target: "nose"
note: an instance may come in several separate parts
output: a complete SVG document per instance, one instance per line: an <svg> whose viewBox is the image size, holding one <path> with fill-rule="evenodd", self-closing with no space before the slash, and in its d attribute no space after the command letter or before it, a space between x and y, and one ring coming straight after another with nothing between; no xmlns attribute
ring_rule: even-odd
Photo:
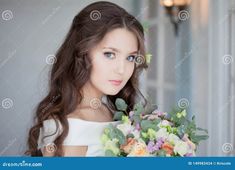
<svg viewBox="0 0 235 170"><path fill-rule="evenodd" d="M118 61L117 59L117 62L115 66L115 69L116 73L120 74L124 74L125 70L126 65L125 67L125 61L123 59L119 59Z"/></svg>

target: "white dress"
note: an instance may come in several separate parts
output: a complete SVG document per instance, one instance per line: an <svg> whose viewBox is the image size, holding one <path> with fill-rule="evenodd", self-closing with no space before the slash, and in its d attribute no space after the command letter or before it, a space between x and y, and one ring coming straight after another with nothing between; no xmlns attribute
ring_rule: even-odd
<svg viewBox="0 0 235 170"><path fill-rule="evenodd" d="M88 121L80 119L74 118L68 118L69 128L69 132L62 145L69 146L86 146L88 147L86 155L88 157L101 156L105 156L105 152L104 152L101 141L101 136L105 127L106 127L110 124L116 125L121 122L119 121L107 122L100 122ZM38 142L38 149L42 149L44 147L52 144L59 134L61 134L62 128L62 127L58 120L59 129L56 133L56 122L53 118L48 120L43 121L43 126L44 127L40 128L40 132ZM49 137L45 137L46 136L50 136Z"/></svg>

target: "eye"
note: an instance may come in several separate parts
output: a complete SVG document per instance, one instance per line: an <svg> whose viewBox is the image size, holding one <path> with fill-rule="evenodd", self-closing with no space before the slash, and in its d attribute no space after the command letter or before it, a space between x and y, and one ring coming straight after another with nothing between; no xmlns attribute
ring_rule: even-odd
<svg viewBox="0 0 235 170"><path fill-rule="evenodd" d="M131 55L127 57L127 60L131 62L133 62L134 61L136 56L132 55Z"/></svg>
<svg viewBox="0 0 235 170"><path fill-rule="evenodd" d="M116 55L112 52L104 52L104 55L108 58L113 59L115 56Z"/></svg>

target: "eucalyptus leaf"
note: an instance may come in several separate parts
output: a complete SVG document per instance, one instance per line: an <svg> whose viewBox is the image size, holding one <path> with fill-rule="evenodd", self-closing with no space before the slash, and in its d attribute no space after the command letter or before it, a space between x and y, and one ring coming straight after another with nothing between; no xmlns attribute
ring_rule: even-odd
<svg viewBox="0 0 235 170"><path fill-rule="evenodd" d="M193 142L197 144L199 144L199 142L203 140L206 140L210 137L207 135L192 135L190 136L192 141Z"/></svg>
<svg viewBox="0 0 235 170"><path fill-rule="evenodd" d="M144 112L144 109L142 104L140 103L138 103L134 105L134 112L139 115L143 112Z"/></svg>
<svg viewBox="0 0 235 170"><path fill-rule="evenodd" d="M118 139L118 140L120 144L124 144L126 141L126 139L124 135L121 130L120 130L112 125L112 127L110 124L109 128L110 132L109 132L108 136L110 139L114 139L114 138Z"/></svg>
<svg viewBox="0 0 235 170"><path fill-rule="evenodd" d="M115 131L115 136L119 141L119 142L121 145L126 143L126 139L124 135L121 130L120 130L116 128Z"/></svg>
<svg viewBox="0 0 235 170"><path fill-rule="evenodd" d="M158 106L156 105L152 105L154 104L147 103L146 107L145 108L145 114L151 114L153 111L158 109Z"/></svg>
<svg viewBox="0 0 235 170"><path fill-rule="evenodd" d="M146 131L151 128L151 129L156 130L157 126L156 123L152 122L154 121L146 120L142 120L141 123L141 127L143 131Z"/></svg>
<svg viewBox="0 0 235 170"><path fill-rule="evenodd" d="M134 138L134 135L131 133L127 135L127 138Z"/></svg>
<svg viewBox="0 0 235 170"><path fill-rule="evenodd" d="M133 117L132 117L135 123L136 124L140 122L140 116L135 114L134 113Z"/></svg>
<svg viewBox="0 0 235 170"><path fill-rule="evenodd" d="M105 151L105 156L112 157L116 157L116 155L112 152L114 151L108 150Z"/></svg>
<svg viewBox="0 0 235 170"><path fill-rule="evenodd" d="M161 157L165 157L166 155L166 151L161 149L162 150L159 150L157 151L157 155Z"/></svg>
<svg viewBox="0 0 235 170"><path fill-rule="evenodd" d="M115 102L116 108L121 111L126 111L126 110L128 106L124 100L120 98L117 98Z"/></svg>
<svg viewBox="0 0 235 170"><path fill-rule="evenodd" d="M115 121L118 120L122 120L122 116L126 115L121 111L118 111L114 113L113 121L114 119Z"/></svg>
<svg viewBox="0 0 235 170"><path fill-rule="evenodd" d="M208 130L206 129L201 128L197 127L196 129L200 131L205 131L203 132L208 133Z"/></svg>

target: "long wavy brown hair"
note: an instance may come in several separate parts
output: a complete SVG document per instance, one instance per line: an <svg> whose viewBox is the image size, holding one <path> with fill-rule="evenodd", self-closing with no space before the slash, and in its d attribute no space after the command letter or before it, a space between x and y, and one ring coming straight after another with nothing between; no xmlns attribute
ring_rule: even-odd
<svg viewBox="0 0 235 170"><path fill-rule="evenodd" d="M136 35L138 42L138 48L140 56L145 56L144 39L144 31L142 26L136 18L114 3L107 2L101 1L103 2L96 2L89 5L76 15L73 21L70 29L63 43L55 55L56 61L53 65L50 74L49 87L49 91L47 95L39 104L36 110L35 121L35 125L29 130L28 145L28 149L25 153L26 155L37 156L41 156L41 151L37 149L38 143L39 133L44 121L48 119L52 119L57 120L61 123L63 131L56 139L54 143L57 147L55 152L55 156L63 156L62 144L68 133L69 129L67 117L69 113L73 112L82 99L81 89L89 79L92 67L90 59L88 56L88 52L98 43L102 40L105 35L110 31L117 28L125 28L132 32ZM134 72L129 80L120 92L113 96L107 95L107 105L110 109L115 110L115 99L120 98L124 99L128 105L128 110L132 110L136 100L141 98L146 104L146 100L138 88L138 78L142 70L147 68L146 60L144 59L142 63L135 66Z"/></svg>

